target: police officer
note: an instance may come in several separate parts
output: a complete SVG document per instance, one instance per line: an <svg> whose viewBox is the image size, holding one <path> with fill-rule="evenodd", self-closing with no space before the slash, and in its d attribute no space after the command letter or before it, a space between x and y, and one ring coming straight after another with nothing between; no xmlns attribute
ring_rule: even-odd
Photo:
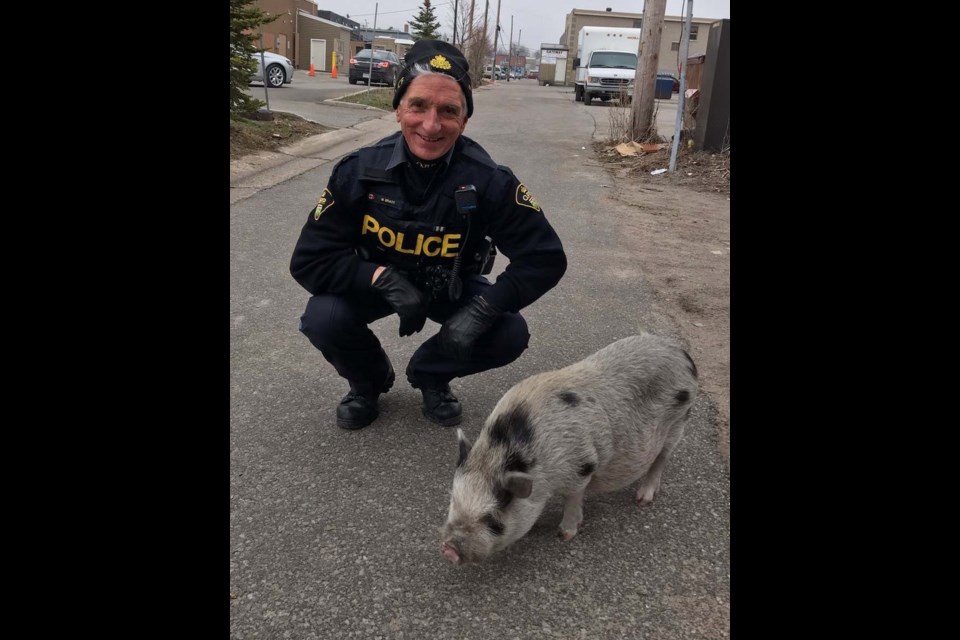
<svg viewBox="0 0 960 640"><path fill-rule="evenodd" d="M289 265L292 275L311 295L301 319L300 329L351 387L336 409L338 427L360 429L378 418L378 395L389 391L395 380L394 368L368 324L395 312L400 316L400 337L420 332L428 317L442 327L416 350L405 371L410 384L422 392L424 417L443 426L460 424L462 408L449 387L450 380L505 365L516 360L527 347L530 333L520 311L556 285L567 265L563 245L535 199L506 166L498 166L481 146L462 134L474 107L467 60L454 46L439 40L418 40L408 52L392 101L401 131L344 157L334 168L329 181L306 220ZM494 284L484 277L497 250L510 260Z"/></svg>

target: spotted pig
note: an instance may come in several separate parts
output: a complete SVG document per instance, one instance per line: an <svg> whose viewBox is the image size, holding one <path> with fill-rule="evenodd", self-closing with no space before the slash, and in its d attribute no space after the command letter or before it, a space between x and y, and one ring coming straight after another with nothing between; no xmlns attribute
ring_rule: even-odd
<svg viewBox="0 0 960 640"><path fill-rule="evenodd" d="M616 341L583 360L561 369L531 376L509 389L495 406L473 445L458 428L459 458L454 476L447 520L441 531L441 554L454 564L480 562L521 538L532 528L551 496L564 496L564 507L558 535L568 541L577 534L583 518L582 505L585 492L615 491L641 480L635 496L638 507L652 502L659 488L665 462L680 439L698 391L696 366L688 354L675 342L646 332Z"/></svg>

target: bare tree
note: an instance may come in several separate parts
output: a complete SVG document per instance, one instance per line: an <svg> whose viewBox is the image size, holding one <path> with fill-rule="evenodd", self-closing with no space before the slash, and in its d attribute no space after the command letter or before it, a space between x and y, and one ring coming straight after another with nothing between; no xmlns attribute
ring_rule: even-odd
<svg viewBox="0 0 960 640"><path fill-rule="evenodd" d="M475 15L471 23L471 11L467 10L471 4L465 0L460 0L456 18L457 46L464 54L470 66L470 73L473 86L477 88L481 83L485 60L491 55L492 45L485 36L482 15ZM452 2L449 6L451 20L453 17L453 7Z"/></svg>

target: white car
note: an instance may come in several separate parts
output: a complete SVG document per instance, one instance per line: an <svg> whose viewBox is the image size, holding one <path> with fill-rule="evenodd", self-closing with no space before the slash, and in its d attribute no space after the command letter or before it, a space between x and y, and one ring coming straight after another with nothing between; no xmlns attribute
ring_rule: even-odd
<svg viewBox="0 0 960 640"><path fill-rule="evenodd" d="M291 60L284 56L268 51L264 51L261 58L261 53L257 53L253 56L257 63L257 68L255 72L251 77L251 82L264 82L263 66L266 65L266 73L267 81L272 88L279 88L286 84L291 83L294 75L294 66Z"/></svg>
<svg viewBox="0 0 960 640"><path fill-rule="evenodd" d="M486 65L482 75L486 78L491 78L491 74L494 73L496 77L492 79L500 80L504 78L505 74L501 66L499 65L496 66L496 71L494 72L492 65Z"/></svg>

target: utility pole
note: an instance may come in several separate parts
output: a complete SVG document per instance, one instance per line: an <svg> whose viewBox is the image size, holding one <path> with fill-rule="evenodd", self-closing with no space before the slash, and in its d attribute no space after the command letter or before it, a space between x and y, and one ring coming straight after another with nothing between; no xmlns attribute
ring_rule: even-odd
<svg viewBox="0 0 960 640"><path fill-rule="evenodd" d="M376 28L378 9L378 2L375 5L375 14L373 27L373 31L371 39L370 58L369 68L367 81L368 91L371 86L372 78L372 72L374 53L374 46L376 35Z"/></svg>
<svg viewBox="0 0 960 640"><path fill-rule="evenodd" d="M510 77L512 73L513 61L513 42L512 38L513 26L513 15L511 15L511 20L510 37L508 49L508 57L507 82L510 82Z"/></svg>
<svg viewBox="0 0 960 640"><path fill-rule="evenodd" d="M688 11L683 27L681 36L683 56L681 69L676 122L670 160L668 167L670 172L675 171L677 160L679 144L683 128L684 112L684 99L687 62L689 58L689 36L692 20L693 4L693 0L687 0L688 6Z"/></svg>
<svg viewBox="0 0 960 640"><path fill-rule="evenodd" d="M469 23L467 27L468 31L467 36L468 39L471 43L471 48L475 50L475 43L473 42L475 33L474 32L475 6L475 0L470 0ZM463 41L463 36L461 36L461 41ZM480 57L476 57L476 59L481 59Z"/></svg>
<svg viewBox="0 0 960 640"><path fill-rule="evenodd" d="M666 0L647 0L644 5L644 12L642 20L642 36L637 70L635 76L634 91L632 99L630 130L631 140L641 142L652 141L658 138L654 116L655 85L662 31L665 13Z"/></svg>
<svg viewBox="0 0 960 640"><path fill-rule="evenodd" d="M495 83L496 77L496 65L497 43L497 38L499 30L499 20L500 0L498 0L497 15L495 26L494 48L493 55L493 59L491 67L491 81ZM485 47L487 43L487 30L488 18L489 0L487 0L484 17L483 46Z"/></svg>
<svg viewBox="0 0 960 640"><path fill-rule="evenodd" d="M454 0L453 30L452 41L452 45L456 47L457 25L457 20L458 0Z"/></svg>

